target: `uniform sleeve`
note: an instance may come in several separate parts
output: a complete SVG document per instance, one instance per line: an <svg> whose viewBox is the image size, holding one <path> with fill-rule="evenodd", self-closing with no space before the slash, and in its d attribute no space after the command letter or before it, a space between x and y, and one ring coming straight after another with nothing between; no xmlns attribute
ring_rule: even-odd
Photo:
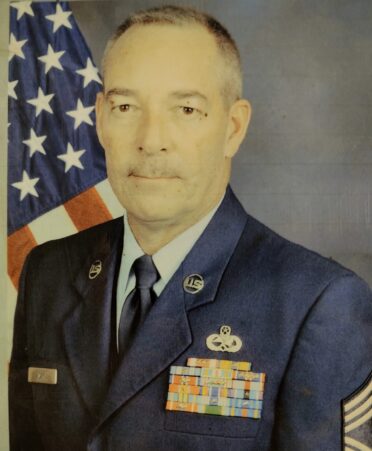
<svg viewBox="0 0 372 451"><path fill-rule="evenodd" d="M304 321L297 337L280 389L275 416L275 425L272 440L272 451L337 451L350 449L347 444L355 440L368 448L359 447L351 449L372 449L372 408L369 390L369 380L372 368L372 302L371 293L367 285L355 276L351 275L336 279L328 286L314 304Z"/></svg>
<svg viewBox="0 0 372 451"><path fill-rule="evenodd" d="M9 380L9 423L10 451L43 451L43 446L39 437L35 420L33 404L32 387L27 381L28 364L27 341L28 330L27 313L27 282L28 269L32 265L30 262L31 258L29 254L26 260L21 275L16 309L14 322L13 345L10 365Z"/></svg>

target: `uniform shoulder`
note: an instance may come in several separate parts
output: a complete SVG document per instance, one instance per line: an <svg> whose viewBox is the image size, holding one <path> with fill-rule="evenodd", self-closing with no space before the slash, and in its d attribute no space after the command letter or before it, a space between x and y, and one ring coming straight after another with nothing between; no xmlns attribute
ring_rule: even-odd
<svg viewBox="0 0 372 451"><path fill-rule="evenodd" d="M329 275L333 274L336 276L345 276L354 274L351 270L345 267L331 257L323 255L302 245L289 240L276 234L275 238L273 240L274 248L281 251L280 252L283 256L291 265L296 267L299 269L308 270L312 268L315 270L328 273Z"/></svg>
<svg viewBox="0 0 372 451"><path fill-rule="evenodd" d="M358 277L354 272L340 264L331 257L325 256L302 245L289 240L253 218L249 216L247 232L253 228L258 231L257 246L257 253L262 263L267 270L287 279L294 279L298 281L315 280L326 283L336 278L346 276L351 276Z"/></svg>
<svg viewBox="0 0 372 451"><path fill-rule="evenodd" d="M94 247L101 240L103 236L115 234L115 232L119 232L123 223L122 218L118 218L99 224L71 235L57 239L48 241L37 246L31 251L30 256L34 258L41 258L58 254L61 249L76 250L80 252L85 249L88 249Z"/></svg>
<svg viewBox="0 0 372 451"><path fill-rule="evenodd" d="M239 277L239 291L257 289L257 296L262 296L264 300L261 305L266 305L269 312L277 307L282 314L284 310L290 317L297 316L298 321L302 321L309 310L320 299L328 299L326 304L335 307L341 303L345 308L356 303L355 298L363 298L362 303L370 304L370 290L367 283L352 271L346 268L331 258L323 256L301 245L290 241L250 217L237 252L239 256L234 262L234 269L232 273Z"/></svg>

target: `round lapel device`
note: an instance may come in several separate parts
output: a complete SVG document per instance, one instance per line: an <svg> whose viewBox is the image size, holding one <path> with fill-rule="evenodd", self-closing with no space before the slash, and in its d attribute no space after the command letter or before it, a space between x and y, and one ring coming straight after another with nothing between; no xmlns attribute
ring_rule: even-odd
<svg viewBox="0 0 372 451"><path fill-rule="evenodd" d="M191 294L195 294L199 292L203 289L204 285L204 280L202 276L198 274L193 274L188 276L184 279L183 286L184 290L189 293Z"/></svg>
<svg viewBox="0 0 372 451"><path fill-rule="evenodd" d="M91 266L89 272L89 279L95 279L100 273L102 269L102 263L100 260L96 260Z"/></svg>

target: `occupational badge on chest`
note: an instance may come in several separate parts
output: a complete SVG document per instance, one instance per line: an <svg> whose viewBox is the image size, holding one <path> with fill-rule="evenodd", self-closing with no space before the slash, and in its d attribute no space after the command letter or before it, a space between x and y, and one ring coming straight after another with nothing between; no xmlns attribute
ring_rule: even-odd
<svg viewBox="0 0 372 451"><path fill-rule="evenodd" d="M242 343L241 339L237 336L231 334L231 327L227 325L223 325L220 329L220 334L212 334L207 337L206 342L208 349L215 351L223 351L233 353L238 351L242 348Z"/></svg>
<svg viewBox="0 0 372 451"><path fill-rule="evenodd" d="M236 417L241 417L257 419L261 418L264 389L266 374L251 372L251 363L244 361L236 361L196 358L192 357L187 359L187 366L171 366L170 371L166 410Z"/></svg>

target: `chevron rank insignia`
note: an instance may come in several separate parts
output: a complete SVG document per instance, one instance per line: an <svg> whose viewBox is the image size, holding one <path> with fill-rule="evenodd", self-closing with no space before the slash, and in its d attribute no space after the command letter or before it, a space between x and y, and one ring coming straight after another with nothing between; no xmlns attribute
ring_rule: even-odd
<svg viewBox="0 0 372 451"><path fill-rule="evenodd" d="M170 370L169 383L166 407L167 410L235 417L243 417L257 419L261 418L265 378L265 374L252 372L250 362L242 362L213 359L192 358L188 359L187 366L171 366Z"/></svg>
<svg viewBox="0 0 372 451"><path fill-rule="evenodd" d="M372 451L372 372L366 382L355 392L343 401L343 427L344 451L359 450Z"/></svg>

